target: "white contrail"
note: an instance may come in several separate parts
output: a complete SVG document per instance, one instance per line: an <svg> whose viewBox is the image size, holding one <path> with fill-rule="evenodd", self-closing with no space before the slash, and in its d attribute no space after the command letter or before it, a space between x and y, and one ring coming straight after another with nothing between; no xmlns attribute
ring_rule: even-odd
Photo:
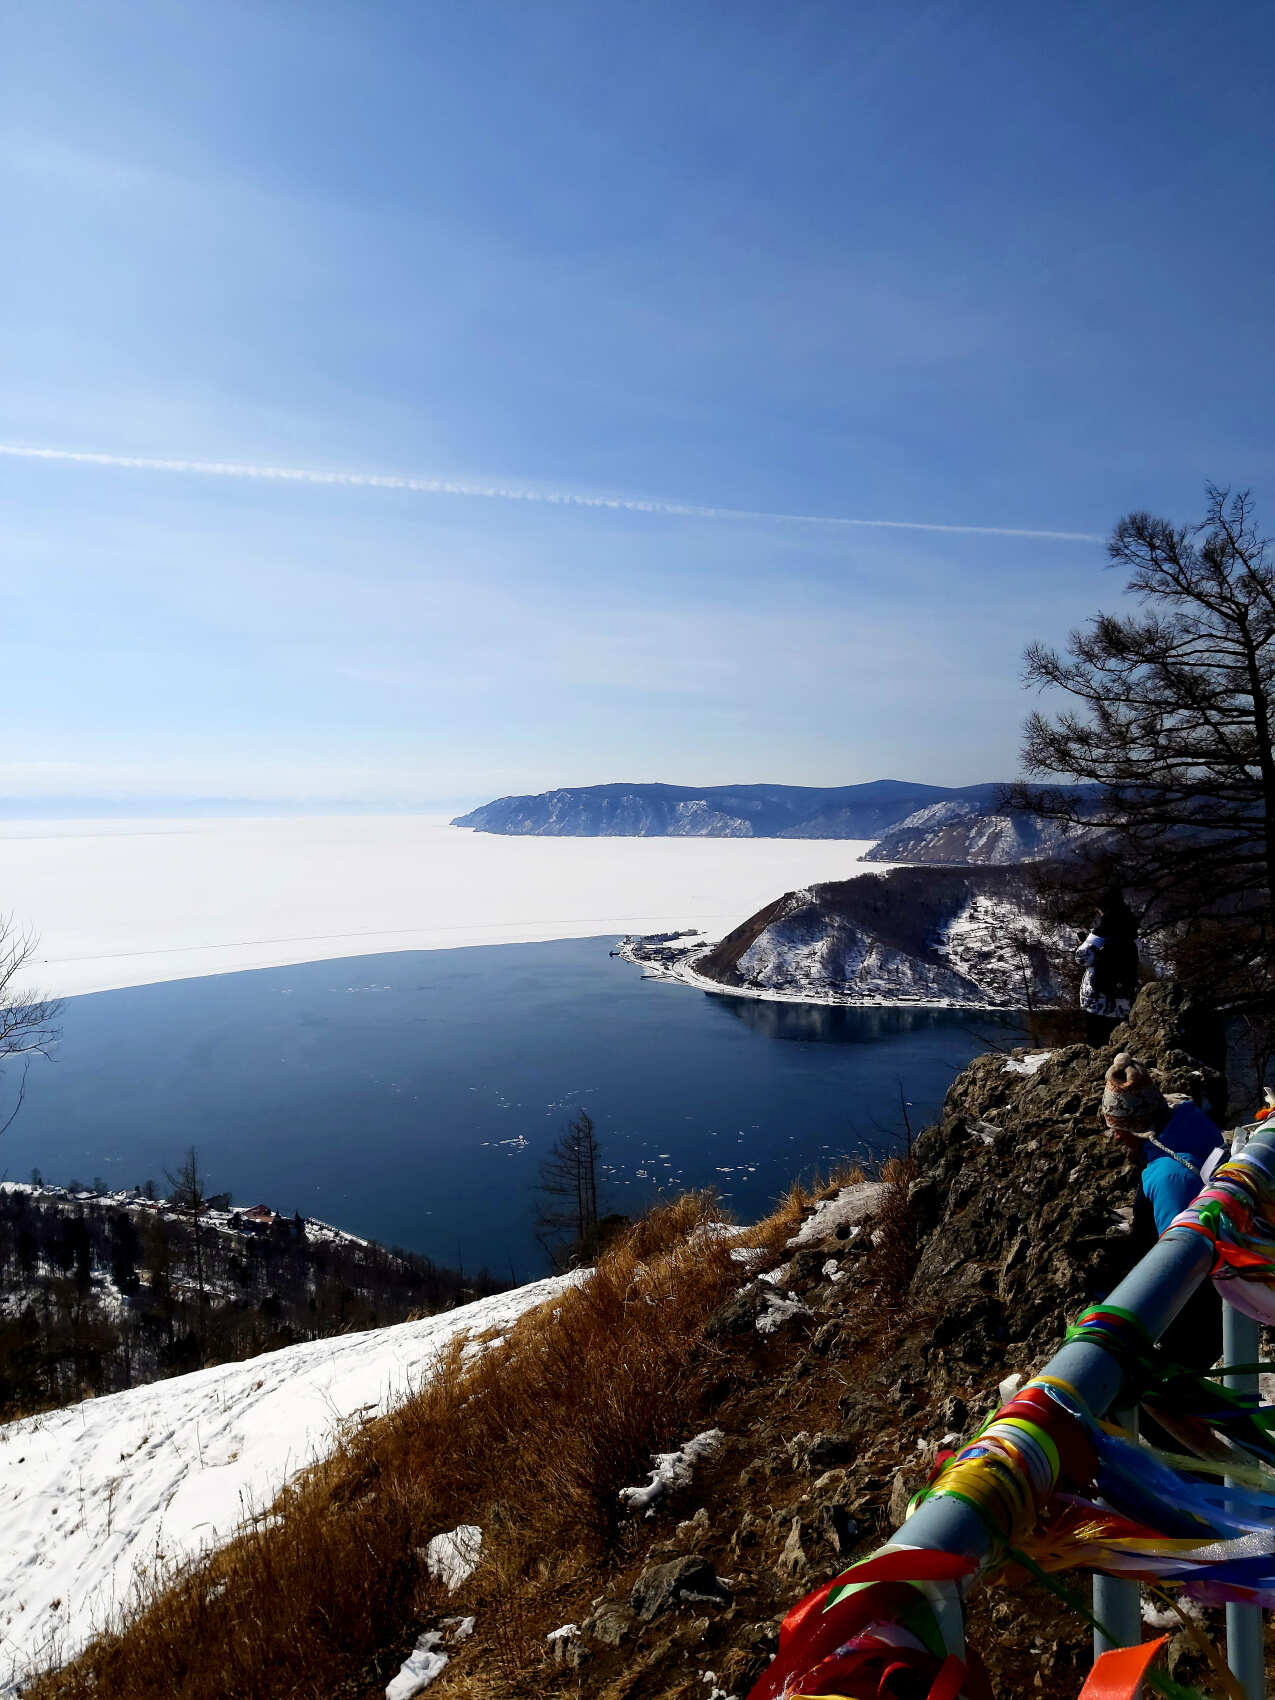
<svg viewBox="0 0 1275 1700"><path fill-rule="evenodd" d="M0 457L205 476L398 491L635 512L663 516L853 528L868 528L1095 543L1104 541L1100 535L1080 532L981 525L861 518L747 510L689 504L644 497L615 497L412 476L284 467L233 462L118 455L106 452L32 447L0 442Z"/></svg>

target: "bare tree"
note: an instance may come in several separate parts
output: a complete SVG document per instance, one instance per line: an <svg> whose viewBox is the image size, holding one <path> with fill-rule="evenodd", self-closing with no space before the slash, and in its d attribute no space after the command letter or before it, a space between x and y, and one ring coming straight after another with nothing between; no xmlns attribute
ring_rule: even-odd
<svg viewBox="0 0 1275 1700"><path fill-rule="evenodd" d="M581 1108L554 1145L548 1158L540 1164L538 1188L541 1200L536 1223L538 1240L553 1262L561 1261L564 1238L568 1255L575 1249L588 1250L596 1238L599 1220L597 1173L600 1155L592 1118Z"/></svg>
<svg viewBox="0 0 1275 1700"><path fill-rule="evenodd" d="M1085 782L1088 792L1021 786L1010 795L1015 805L1091 830L1101 845L1095 879L1118 877L1136 890L1144 934L1157 933L1176 966L1187 963L1231 1009L1275 1008L1275 964L1271 962L1273 897L1275 893L1275 559L1255 524L1251 495L1208 486L1204 519L1184 528L1146 513L1128 514L1116 527L1107 550L1112 564L1127 569L1127 588L1141 607L1127 616L1101 613L1069 638L1065 654L1037 643L1026 654L1026 682L1064 693L1072 702L1054 716L1034 712L1026 723L1023 757L1027 772Z"/></svg>
<svg viewBox="0 0 1275 1700"><path fill-rule="evenodd" d="M199 1318L202 1325L203 1308L206 1301L201 1224L201 1219L208 1205L205 1174L201 1170L197 1148L190 1146L177 1173L164 1172L172 1190L169 1201L171 1207L183 1213L190 1221L195 1254L197 1288L199 1303Z"/></svg>
<svg viewBox="0 0 1275 1700"><path fill-rule="evenodd" d="M60 1037L61 1001L47 997L26 983L27 972L33 965L39 941L36 934L17 925L12 915L0 915L0 1075L9 1059L21 1060L22 1069L15 1104L0 1127L0 1135L11 1126L24 1102L31 1057L47 1056Z"/></svg>

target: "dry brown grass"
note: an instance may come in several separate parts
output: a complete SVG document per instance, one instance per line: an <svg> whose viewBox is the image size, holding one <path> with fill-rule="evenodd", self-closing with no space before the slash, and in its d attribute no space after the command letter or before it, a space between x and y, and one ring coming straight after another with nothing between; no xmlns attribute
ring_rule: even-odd
<svg viewBox="0 0 1275 1700"><path fill-rule="evenodd" d="M791 1182L786 1192L778 1202L775 1215L764 1225L769 1230L784 1222L793 1232L805 1213L819 1200L831 1198L844 1187L861 1183L871 1178L859 1163L847 1161L833 1165L826 1176L816 1169L808 1181L798 1178ZM776 1233L777 1241L782 1238Z"/></svg>
<svg viewBox="0 0 1275 1700"><path fill-rule="evenodd" d="M891 1157L882 1165L880 1177L886 1186L874 1221L870 1269L876 1283L879 1301L889 1310L898 1310L906 1306L908 1291L914 1273L917 1247L915 1226L910 1201L910 1189L919 1172L912 1157Z"/></svg>
<svg viewBox="0 0 1275 1700"><path fill-rule="evenodd" d="M505 1340L468 1361L457 1345L424 1389L389 1415L347 1438L334 1455L284 1494L271 1518L134 1610L125 1626L28 1690L29 1700L327 1700L360 1700L382 1688L413 1643L419 1625L442 1609L480 1611L509 1696L535 1671L555 1609L624 1542L618 1523L618 1489L643 1478L652 1452L685 1439L712 1382L712 1354L702 1346L704 1323L738 1284L740 1272L720 1238L702 1231L714 1213L711 1198L691 1194L653 1213L605 1250L594 1275L514 1326ZM460 1594L446 1601L423 1564L426 1541L464 1521L484 1528L483 1562ZM778 1249L810 1198L791 1198L748 1240ZM454 1670L458 1694L466 1680L462 1662Z"/></svg>

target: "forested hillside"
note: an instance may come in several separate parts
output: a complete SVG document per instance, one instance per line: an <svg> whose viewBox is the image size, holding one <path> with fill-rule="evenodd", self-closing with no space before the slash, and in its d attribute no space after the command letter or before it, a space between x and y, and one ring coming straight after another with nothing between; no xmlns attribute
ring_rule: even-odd
<svg viewBox="0 0 1275 1700"><path fill-rule="evenodd" d="M300 1216L280 1217L265 1207L242 1211L211 1206L196 1212L139 1193L111 1194L7 1183L0 1190L0 1421L302 1341L403 1321L502 1288L483 1271L469 1279L412 1254L366 1242Z"/></svg>

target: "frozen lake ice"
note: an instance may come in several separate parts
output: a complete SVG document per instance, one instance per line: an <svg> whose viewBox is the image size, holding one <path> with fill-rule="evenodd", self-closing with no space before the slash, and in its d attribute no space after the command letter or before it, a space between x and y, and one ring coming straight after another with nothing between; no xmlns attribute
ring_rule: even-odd
<svg viewBox="0 0 1275 1700"><path fill-rule="evenodd" d="M868 842L839 840L506 837L451 827L435 816L323 816L317 818L0 821L0 907L41 938L33 973L42 991L64 996L212 974L390 952L700 928L717 938L789 888L851 876Z"/></svg>

